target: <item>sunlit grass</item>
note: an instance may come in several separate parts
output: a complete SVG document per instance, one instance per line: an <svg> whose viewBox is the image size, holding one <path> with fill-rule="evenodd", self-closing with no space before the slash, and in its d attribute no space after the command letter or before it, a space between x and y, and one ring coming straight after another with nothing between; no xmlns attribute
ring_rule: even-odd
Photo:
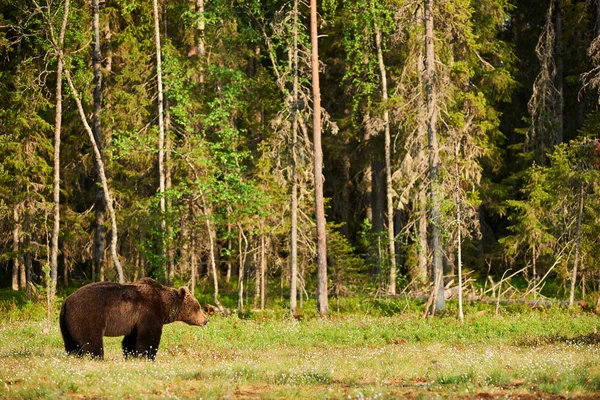
<svg viewBox="0 0 600 400"><path fill-rule="evenodd" d="M301 321L292 321L282 313L256 313L249 319L212 317L208 327L200 328L177 323L166 326L156 362L122 358L119 338L105 338L105 361L71 357L64 354L58 325L55 320L48 336L41 335L45 325L42 321L3 317L0 327L0 398L102 397L107 398L221 398L225 397L286 398L362 398L433 397L452 398L482 393L505 397L527 394L548 398L553 395L596 398L600 395L600 351L594 329L598 321L598 316L577 311L560 310L505 312L496 318L491 311L468 309L465 324L460 324L453 314L423 319L418 311L410 310L390 316L352 312L333 315L326 320L311 316Z"/></svg>

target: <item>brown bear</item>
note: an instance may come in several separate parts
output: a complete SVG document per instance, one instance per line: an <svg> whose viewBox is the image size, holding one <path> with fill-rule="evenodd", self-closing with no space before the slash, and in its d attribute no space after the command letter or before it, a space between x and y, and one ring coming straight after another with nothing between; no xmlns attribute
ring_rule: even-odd
<svg viewBox="0 0 600 400"><path fill-rule="evenodd" d="M164 286L150 278L144 278L132 284L122 284L107 282L92 283L81 288L66 298L60 311L60 327L67 353L80 355L87 354L102 359L104 354L103 337L124 336L122 347L125 356L143 356L155 360L162 333L163 325L176 321L182 321L190 325L205 326L208 321L197 299L184 286L178 290Z"/></svg>

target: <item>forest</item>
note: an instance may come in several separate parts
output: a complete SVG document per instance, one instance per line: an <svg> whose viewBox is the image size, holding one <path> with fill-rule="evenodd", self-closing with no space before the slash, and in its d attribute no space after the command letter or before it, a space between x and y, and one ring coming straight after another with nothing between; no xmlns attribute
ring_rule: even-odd
<svg viewBox="0 0 600 400"><path fill-rule="evenodd" d="M582 300L595 303L600 289L600 143L598 139L600 74L600 0L326 0L310 5L303 0L194 0L161 2L157 0L0 0L0 287L24 291L29 299L45 287L50 294L95 281L131 282L148 275L168 285L198 287L216 309L264 309L280 298L293 313L311 298L322 316L330 313L329 300L352 296L425 298L431 312L443 311L449 298L478 299L561 300L571 305ZM238 304L222 305L221 296L231 296Z"/></svg>

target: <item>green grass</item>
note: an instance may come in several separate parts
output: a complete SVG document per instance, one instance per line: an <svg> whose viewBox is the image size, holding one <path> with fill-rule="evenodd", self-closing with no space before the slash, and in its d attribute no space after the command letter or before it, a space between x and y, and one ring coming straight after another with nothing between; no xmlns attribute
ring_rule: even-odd
<svg viewBox="0 0 600 400"><path fill-rule="evenodd" d="M422 304L407 304L405 300L351 300L340 301L340 313L334 313L327 319L317 318L307 303L303 321L290 321L284 308L250 314L249 319L213 316L207 327L199 328L177 323L166 325L156 362L126 359L120 353L120 338L105 338L105 361L71 357L64 354L57 319L57 309L49 334L44 336L43 305L5 301L0 301L0 398L260 398L473 398L488 396L503 398L546 398L561 397L596 398L600 397L600 336L593 333L599 320L596 315L575 310L518 310L493 316L493 307L467 306L465 324L455 318L452 303L447 314L426 319L421 318Z"/></svg>

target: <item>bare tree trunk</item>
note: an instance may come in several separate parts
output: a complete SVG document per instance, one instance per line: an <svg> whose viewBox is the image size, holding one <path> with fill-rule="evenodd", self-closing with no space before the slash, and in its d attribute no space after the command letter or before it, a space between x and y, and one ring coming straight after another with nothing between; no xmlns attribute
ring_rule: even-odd
<svg viewBox="0 0 600 400"><path fill-rule="evenodd" d="M262 283L261 285L261 271L260 267L259 254L261 250L262 242L261 238L256 237L256 245L259 252L254 252L252 257L253 261L255 278L255 290L253 302L253 308L258 310L260 300Z"/></svg>
<svg viewBox="0 0 600 400"><path fill-rule="evenodd" d="M13 220L14 224L13 229L13 241L12 248L14 256L13 262L12 279L12 290L17 291L19 290L19 275L21 267L20 266L20 253L19 249L20 235L20 223L19 219L18 206L14 206L13 211Z"/></svg>
<svg viewBox="0 0 600 400"><path fill-rule="evenodd" d="M298 94L298 4L298 0L294 0L294 5L293 16L294 20L293 25L293 67L293 106L292 139L292 147L291 151L292 155L292 174L291 179L292 183L291 198L291 221L290 244L290 314L295 315L297 306L297 253L298 211L297 152L298 128Z"/></svg>
<svg viewBox="0 0 600 400"><path fill-rule="evenodd" d="M160 33L160 28L158 4L158 0L153 0L154 34L156 57L157 83L158 97L157 103L158 115L158 126L159 130L158 147L159 154L158 159L160 208L161 216L161 252L164 260L166 257L166 237L167 233L166 220L165 176L165 135L164 112L164 100L163 95L162 72L161 48ZM165 277L168 283L169 277L169 273L165 270Z"/></svg>
<svg viewBox="0 0 600 400"><path fill-rule="evenodd" d="M428 249L427 226L428 221L427 214L427 197L425 191L420 191L418 195L418 202L419 212L417 229L418 243L417 249L418 259L418 269L416 275L419 286L425 287L429 277L428 258Z"/></svg>
<svg viewBox="0 0 600 400"><path fill-rule="evenodd" d="M165 189L168 193L172 187L172 168L171 164L172 144L171 135L169 134L171 127L171 118L168 95L164 94L164 121L165 143L165 163L164 167L165 177ZM175 278L174 231L172 224L168 224L166 235L167 236L166 249L167 278L167 285L172 286ZM168 29L166 10L166 6L163 11L163 24L165 37L167 37ZM169 212L172 208L172 201L170 197L167 197L166 202L166 211ZM168 86L165 89L168 94Z"/></svg>
<svg viewBox="0 0 600 400"><path fill-rule="evenodd" d="M191 292L195 294L196 280L196 276L198 268L198 262L196 245L197 241L196 234L196 230L192 228L188 228L189 236L189 257L190 263L191 285ZM195 221L194 205L190 201L189 208L189 213L190 221Z"/></svg>
<svg viewBox="0 0 600 400"><path fill-rule="evenodd" d="M68 287L69 274L70 264L71 263L70 259L66 253L67 252L63 252L63 261L64 259L63 266L63 285L65 288Z"/></svg>
<svg viewBox="0 0 600 400"><path fill-rule="evenodd" d="M424 288L427 284L429 276L434 276L429 272L428 263L428 248L427 225L428 225L426 184L423 182L420 186L417 197L417 207L419 212L417 229L418 243L417 252L418 250L418 269L416 274L418 285ZM423 90L419 90L417 117L418 119L418 156L421 161L425 156L425 142L428 131L427 124L426 97ZM425 69L423 50L420 50L417 61L419 87L423 88L424 79L423 76ZM422 8L417 9L417 21L423 21L424 17Z"/></svg>
<svg viewBox="0 0 600 400"><path fill-rule="evenodd" d="M212 274L213 280L213 286L214 290L213 297L213 301L217 307L220 313L224 314L224 309L218 298L219 298L218 273L217 268L216 257L215 253L216 253L215 243L216 239L216 233L210 221L210 217L212 214L204 199L202 194L201 197L206 227L207 229L207 234L209 241L210 274Z"/></svg>
<svg viewBox="0 0 600 400"><path fill-rule="evenodd" d="M229 283L231 279L232 269L232 261L231 254L233 254L232 249L231 229L231 225L229 223L228 225L228 247L229 253L227 261L227 263L226 282Z"/></svg>
<svg viewBox="0 0 600 400"><path fill-rule="evenodd" d="M537 285L537 247L535 242L533 242L532 245L532 266L533 284L534 289ZM534 290L533 295L534 293L534 299L537 298L537 290Z"/></svg>
<svg viewBox="0 0 600 400"><path fill-rule="evenodd" d="M456 207L457 233L457 247L458 281L458 309L460 322L464 322L463 304L462 271L462 243L461 228L462 222L460 188L460 178L458 164L458 159L460 152L460 144L458 144L456 148L455 157L455 180L456 184L455 189L456 199L455 197Z"/></svg>
<svg viewBox="0 0 600 400"><path fill-rule="evenodd" d="M426 100L428 131L429 167L431 208L430 217L430 222L433 255L434 289L435 303L433 309L434 313L441 311L445 308L445 303L443 277L443 271L442 248L440 226L440 202L438 195L439 178L438 173L439 165L439 152L437 138L437 121L438 113L435 84L435 59L433 17L433 0L424 0L425 38L425 72Z"/></svg>
<svg viewBox="0 0 600 400"><path fill-rule="evenodd" d="M595 32L595 37L596 37L600 36L600 0L596 0L596 13Z"/></svg>
<svg viewBox="0 0 600 400"><path fill-rule="evenodd" d="M53 200L54 204L53 211L53 226L51 247L50 278L51 276L50 291L47 301L52 302L57 288L58 272L58 237L60 233L60 152L61 136L62 114L62 82L64 66L64 58L58 57L57 73L56 94L56 104L54 134L54 167ZM64 39L68 20L70 0L65 0L63 19L57 45L62 53L64 49Z"/></svg>
<svg viewBox="0 0 600 400"><path fill-rule="evenodd" d="M556 119L557 123L556 132L556 143L552 143L555 145L564 142L563 124L564 120L563 116L564 108L564 97L563 93L564 89L563 45L562 44L563 16L561 4L561 0L555 0L555 52L556 68L555 85L557 92L557 114Z"/></svg>
<svg viewBox="0 0 600 400"><path fill-rule="evenodd" d="M15 207L13 213L13 217L17 217L15 222L18 226L18 231L19 231L17 244L16 249L16 261L19 267L18 273L19 275L19 289L27 289L27 277L26 264L24 261L23 241L24 243L22 226L23 222L22 217L23 219L22 211L23 213L23 203L18 203ZM14 247L14 241L13 244Z"/></svg>
<svg viewBox="0 0 600 400"><path fill-rule="evenodd" d="M244 280L245 258L246 254L242 248L242 240L244 240L247 249L248 243L246 236L244 235L242 226L238 222L238 245L239 259L238 294L238 313L240 316L243 314L244 304L243 298L244 290L244 285L243 278Z"/></svg>
<svg viewBox="0 0 600 400"><path fill-rule="evenodd" d="M30 188L28 183L26 187L27 196L25 200L24 208L23 245L23 260L25 268L26 280L26 296L27 300L32 300L33 294L33 270L31 252L31 223L30 200Z"/></svg>
<svg viewBox="0 0 600 400"><path fill-rule="evenodd" d="M574 302L575 291L577 275L578 271L578 265L580 253L581 231L584 203L584 185L582 181L580 185L579 202L577 221L577 228L575 248L574 264L572 273L571 282L569 301L569 306L573 306Z"/></svg>
<svg viewBox="0 0 600 400"><path fill-rule="evenodd" d="M201 60L204 59L205 53L205 46L204 37L205 23L203 14L205 10L205 0L197 0L196 5L197 11L200 16L198 22L198 26L199 36L197 44L198 48L198 54ZM204 74L201 67L199 80L200 84L204 82Z"/></svg>
<svg viewBox="0 0 600 400"><path fill-rule="evenodd" d="M94 73L94 86L93 99L94 103L93 124L93 133L101 154L103 154L103 137L101 127L101 121L102 99L101 95L102 87L101 61L102 59L100 42L99 23L99 0L92 0L92 8L93 18L92 23L93 39L94 43L92 57ZM95 273L104 270L105 242L106 231L105 224L105 214L106 204L102 188L100 186L96 188L95 203L95 226L92 262L92 281L95 281ZM99 183L100 180L97 166L95 166L96 172L96 178Z"/></svg>
<svg viewBox="0 0 600 400"><path fill-rule="evenodd" d="M385 164L386 186L387 214L388 245L390 269L390 280L388 288L388 294L392 295L396 295L396 260L395 243L394 220L394 211L392 193L391 153L391 137L388 104L387 75L383 57L381 33L379 26L374 23L378 62L380 71L382 94L382 98L384 105L383 117L384 123L385 147ZM374 12L374 6L372 3L372 8Z"/></svg>
<svg viewBox="0 0 600 400"><path fill-rule="evenodd" d="M317 238L317 310L322 315L327 315L329 311L328 301L327 274L326 220L325 218L323 186L323 158L321 142L321 98L319 78L318 32L317 25L317 8L316 0L310 0L311 50L312 86L313 90L313 135L314 157L315 202L316 212Z"/></svg>
<svg viewBox="0 0 600 400"><path fill-rule="evenodd" d="M260 280L261 284L260 289L260 310L264 310L265 306L266 286L266 269L267 265L266 256L266 241L264 233L261 237L261 251L260 258L261 256L260 265Z"/></svg>

